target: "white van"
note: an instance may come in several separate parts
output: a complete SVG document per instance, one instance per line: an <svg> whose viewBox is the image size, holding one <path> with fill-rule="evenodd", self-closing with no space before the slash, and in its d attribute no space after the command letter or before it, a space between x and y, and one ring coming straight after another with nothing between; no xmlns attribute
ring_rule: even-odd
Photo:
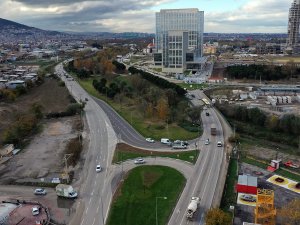
<svg viewBox="0 0 300 225"><path fill-rule="evenodd" d="M220 141L217 142L217 147L222 147L222 142Z"/></svg>
<svg viewBox="0 0 300 225"><path fill-rule="evenodd" d="M170 145L171 143L171 141L170 140L166 138L162 138L161 141L161 143Z"/></svg>

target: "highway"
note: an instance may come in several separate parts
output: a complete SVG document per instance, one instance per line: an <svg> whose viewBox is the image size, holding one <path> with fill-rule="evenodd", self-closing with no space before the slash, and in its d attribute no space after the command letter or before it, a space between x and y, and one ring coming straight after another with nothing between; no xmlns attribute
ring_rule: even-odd
<svg viewBox="0 0 300 225"><path fill-rule="evenodd" d="M124 142L142 148L157 150L163 146L159 143L149 143L123 119L103 101L90 97L75 81L68 81L62 75L62 77L71 93L77 100L88 98L87 104L85 108L85 114L89 131L89 146L80 180L75 183L75 188L80 186L78 208L77 206L76 215L70 225L100 225L104 224L107 218L112 197L124 172L133 167L133 162L124 162L123 165L111 165L114 149L119 137ZM155 158L157 159L147 159L147 164L152 165L163 165L172 167L183 173L187 179L187 183L172 215L169 224L203 224L204 214L212 205L224 155L223 147L216 147L217 141L224 142L222 127L213 109L208 109L210 116L206 116L204 112L201 114L204 130L203 136L198 141L201 152L195 166L189 165L183 162L176 160ZM201 200L199 213L193 222L187 221L185 217L186 209L192 196L199 196ZM210 136L210 124L216 123L218 132L216 136ZM98 163L102 165L104 171L100 173L96 173L95 168ZM60 63L56 68L57 75L65 73ZM204 145L204 141L208 138L210 139L210 145ZM198 98L204 98L200 93Z"/></svg>
<svg viewBox="0 0 300 225"><path fill-rule="evenodd" d="M212 207L214 197L224 154L224 147L217 147L217 141L224 142L222 127L213 109L208 109L210 116L206 116L204 111L201 115L203 123L204 129L203 135L199 141L201 150L200 155L194 167L194 171L185 188L169 221L168 225L179 224L204 224L204 215L207 210ZM191 197L199 197L201 198L199 210L194 221L188 221L185 216L188 205L190 201ZM218 131L216 136L210 135L210 124L215 123ZM205 146L203 140L210 138L210 144Z"/></svg>

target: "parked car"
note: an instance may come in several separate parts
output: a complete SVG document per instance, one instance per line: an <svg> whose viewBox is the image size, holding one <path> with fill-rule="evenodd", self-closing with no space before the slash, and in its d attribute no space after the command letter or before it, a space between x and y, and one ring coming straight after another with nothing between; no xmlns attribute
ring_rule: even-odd
<svg viewBox="0 0 300 225"><path fill-rule="evenodd" d="M40 211L40 207L39 206L36 206L32 207L32 215L34 216L39 215Z"/></svg>
<svg viewBox="0 0 300 225"><path fill-rule="evenodd" d="M96 172L101 172L102 170L101 165L99 163L96 167Z"/></svg>
<svg viewBox="0 0 300 225"><path fill-rule="evenodd" d="M38 188L34 190L34 194L37 195L46 195L47 193L45 189L43 188Z"/></svg>
<svg viewBox="0 0 300 225"><path fill-rule="evenodd" d="M222 147L222 142L220 141L217 142L217 147Z"/></svg>
<svg viewBox="0 0 300 225"><path fill-rule="evenodd" d="M138 158L134 160L134 164L144 164L145 162L146 161L142 158Z"/></svg>
<svg viewBox="0 0 300 225"><path fill-rule="evenodd" d="M242 194L240 198L245 201L252 202L256 202L256 198L254 196L245 194L243 196Z"/></svg>
<svg viewBox="0 0 300 225"><path fill-rule="evenodd" d="M154 139L150 138L146 138L147 143L148 142L153 143L155 142Z"/></svg>

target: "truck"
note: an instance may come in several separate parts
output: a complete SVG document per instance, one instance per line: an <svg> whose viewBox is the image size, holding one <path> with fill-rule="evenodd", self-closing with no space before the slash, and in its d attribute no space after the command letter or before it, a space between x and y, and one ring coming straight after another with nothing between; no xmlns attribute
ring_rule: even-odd
<svg viewBox="0 0 300 225"><path fill-rule="evenodd" d="M198 197L192 197L187 209L186 217L188 220L192 220L195 213L196 212L200 202L200 198Z"/></svg>
<svg viewBox="0 0 300 225"><path fill-rule="evenodd" d="M187 147L185 144L181 143L179 144L173 144L172 147L174 149L186 149Z"/></svg>
<svg viewBox="0 0 300 225"><path fill-rule="evenodd" d="M215 124L211 124L211 135L216 135L217 133L216 125Z"/></svg>
<svg viewBox="0 0 300 225"><path fill-rule="evenodd" d="M77 193L73 188L71 185L59 184L56 187L56 193L58 197L71 198L69 199L75 198L77 197Z"/></svg>

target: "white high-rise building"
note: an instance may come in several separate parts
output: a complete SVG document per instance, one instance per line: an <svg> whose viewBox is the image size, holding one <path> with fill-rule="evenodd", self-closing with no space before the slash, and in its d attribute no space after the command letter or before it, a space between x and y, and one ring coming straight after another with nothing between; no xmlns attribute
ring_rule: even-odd
<svg viewBox="0 0 300 225"><path fill-rule="evenodd" d="M299 33L300 17L300 0L294 0L289 11L288 31L287 45L288 46L286 47L294 53L295 53L296 49L298 46Z"/></svg>
<svg viewBox="0 0 300 225"><path fill-rule="evenodd" d="M156 35L155 42L156 52L154 56L155 65L162 66L163 72L180 73L186 70L191 70L198 71L201 67L201 59L203 52L203 42L204 20L204 12L194 8L192 9L164 9L156 13Z"/></svg>

